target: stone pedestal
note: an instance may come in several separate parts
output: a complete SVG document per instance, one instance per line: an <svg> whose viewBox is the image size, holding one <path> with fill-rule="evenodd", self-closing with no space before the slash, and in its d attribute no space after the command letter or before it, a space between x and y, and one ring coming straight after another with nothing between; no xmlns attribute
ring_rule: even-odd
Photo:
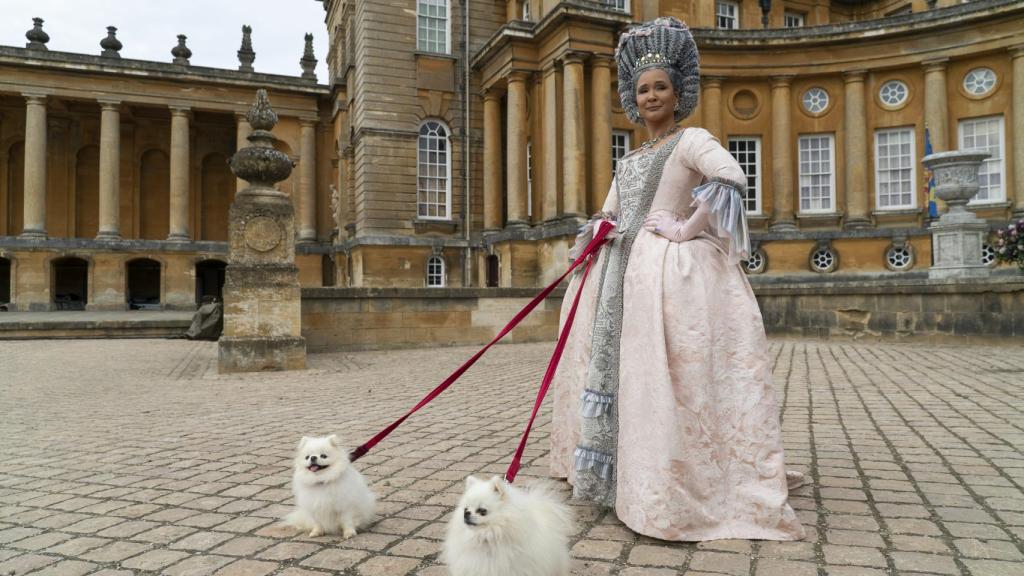
<svg viewBox="0 0 1024 576"><path fill-rule="evenodd" d="M979 191L978 171L982 162L990 154L976 151L953 151L929 155L922 160L923 164L933 172L936 183L936 196L947 203L949 211L930 225L934 263L929 271L929 278L975 278L988 276L991 270L982 263L982 245L989 230L987 222L966 209L965 204Z"/></svg>
<svg viewBox="0 0 1024 576"><path fill-rule="evenodd" d="M219 343L219 372L305 369L306 345L301 333L301 294L295 258L295 216L291 201L284 193L274 189L273 184L288 177L293 166L288 157L273 148L274 137L270 132L277 120L264 90L259 90L255 104L246 117L253 130L248 139L251 145L238 151L231 159L231 167L236 176L248 182L250 186L237 193L229 212L229 253L224 290L224 331Z"/></svg>

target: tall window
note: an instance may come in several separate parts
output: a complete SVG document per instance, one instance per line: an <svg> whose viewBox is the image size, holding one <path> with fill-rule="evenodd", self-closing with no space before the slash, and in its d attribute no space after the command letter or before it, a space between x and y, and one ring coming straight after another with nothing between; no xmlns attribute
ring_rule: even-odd
<svg viewBox="0 0 1024 576"><path fill-rule="evenodd" d="M997 202L1005 199L1004 175L1003 144L1004 121L1002 116L967 119L959 121L959 149L964 150L974 149L988 152L991 156L983 162L979 171L979 191L971 202Z"/></svg>
<svg viewBox="0 0 1024 576"><path fill-rule="evenodd" d="M532 21L531 12L530 0L523 0L522 9L522 19L525 21Z"/></svg>
<svg viewBox="0 0 1024 576"><path fill-rule="evenodd" d="M448 0L417 0L417 49L422 52L449 53L449 15Z"/></svg>
<svg viewBox="0 0 1024 576"><path fill-rule="evenodd" d="M761 170L760 137L737 137L728 139L728 150L737 160L747 177L747 188L744 198L745 211L749 214L761 214Z"/></svg>
<svg viewBox="0 0 1024 576"><path fill-rule="evenodd" d="M434 255L429 258L427 264L427 287L445 287L445 263L442 257Z"/></svg>
<svg viewBox="0 0 1024 576"><path fill-rule="evenodd" d="M798 144L799 150L799 167L800 213L831 212L835 210L834 196L835 186L834 137L831 133L800 136Z"/></svg>
<svg viewBox="0 0 1024 576"><path fill-rule="evenodd" d="M428 120L421 125L418 138L417 185L417 214L420 219L448 219L450 212L450 181L451 167L449 150L448 129L437 120Z"/></svg>
<svg viewBox="0 0 1024 576"><path fill-rule="evenodd" d="M612 170L614 175L616 171L618 161L626 155L630 150L630 137L631 133L628 131L614 130L612 133Z"/></svg>
<svg viewBox="0 0 1024 576"><path fill-rule="evenodd" d="M876 148L875 152L876 168L876 205L880 210L889 209L913 208L915 204L915 180L914 135L913 128L886 129L876 131Z"/></svg>
<svg viewBox="0 0 1024 576"><path fill-rule="evenodd" d="M784 27L789 28L805 27L805 17L803 13L785 11L784 16Z"/></svg>
<svg viewBox="0 0 1024 576"><path fill-rule="evenodd" d="M716 0L716 27L720 29L738 29L738 22L739 6L737 3L727 0Z"/></svg>

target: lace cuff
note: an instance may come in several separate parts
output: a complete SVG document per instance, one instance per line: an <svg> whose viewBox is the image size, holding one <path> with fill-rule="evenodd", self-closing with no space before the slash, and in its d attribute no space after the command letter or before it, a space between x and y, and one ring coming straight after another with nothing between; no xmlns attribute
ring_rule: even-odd
<svg viewBox="0 0 1024 576"><path fill-rule="evenodd" d="M577 447L574 453L574 462L576 473L585 470L594 469L598 476L606 480L611 478L614 459L611 455L581 447Z"/></svg>
<svg viewBox="0 0 1024 576"><path fill-rule="evenodd" d="M710 211L710 227L717 237L727 241L730 262L735 263L748 258L750 251L750 242L743 199L741 192L746 187L741 184L713 178L710 182L693 189L694 207L699 203L706 204Z"/></svg>

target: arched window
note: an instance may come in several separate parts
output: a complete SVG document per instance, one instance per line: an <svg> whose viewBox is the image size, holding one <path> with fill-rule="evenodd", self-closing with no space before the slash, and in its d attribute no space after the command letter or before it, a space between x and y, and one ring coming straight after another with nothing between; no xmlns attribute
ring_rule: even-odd
<svg viewBox="0 0 1024 576"><path fill-rule="evenodd" d="M146 258L139 258L129 261L126 265L126 296L129 310L161 310L161 264L157 261Z"/></svg>
<svg viewBox="0 0 1024 576"><path fill-rule="evenodd" d="M195 266L196 298L196 303L202 305L205 297L209 297L219 301L223 301L223 287L225 280L226 268L227 264L219 260L208 259L197 262Z"/></svg>
<svg viewBox="0 0 1024 576"><path fill-rule="evenodd" d="M444 124L436 120L428 120L421 125L418 138L417 185L417 217L423 219L446 220L450 218L451 166L450 146L448 137L449 133Z"/></svg>
<svg viewBox="0 0 1024 576"><path fill-rule="evenodd" d="M61 257L52 262L51 274L52 296L55 309L60 310L85 310L88 299L88 282L89 264L86 260L75 257Z"/></svg>
<svg viewBox="0 0 1024 576"><path fill-rule="evenodd" d="M427 287L445 287L445 263L442 257L438 256L432 256L428 259L427 266Z"/></svg>

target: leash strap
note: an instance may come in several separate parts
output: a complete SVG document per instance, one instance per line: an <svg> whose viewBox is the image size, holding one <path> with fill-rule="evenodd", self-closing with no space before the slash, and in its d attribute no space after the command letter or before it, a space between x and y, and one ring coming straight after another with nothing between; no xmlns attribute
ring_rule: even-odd
<svg viewBox="0 0 1024 576"><path fill-rule="evenodd" d="M614 229L614 225L603 220L594 232L593 238L580 255L570 266L565 273L549 285L519 312L513 318L490 342L471 357L428 394L404 415L382 430L365 443L353 450L350 454L350 461L354 462L366 454L377 444L389 435L408 418L442 393L479 359L482 355L514 328L574 270L592 255L597 253L607 241L606 236Z"/></svg>

